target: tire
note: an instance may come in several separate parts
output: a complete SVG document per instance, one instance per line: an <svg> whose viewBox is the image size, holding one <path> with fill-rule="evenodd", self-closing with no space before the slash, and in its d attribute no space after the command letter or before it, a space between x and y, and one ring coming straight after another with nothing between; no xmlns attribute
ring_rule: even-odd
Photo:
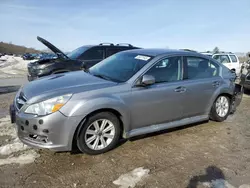
<svg viewBox="0 0 250 188"><path fill-rule="evenodd" d="M112 113L108 112L101 112L89 117L84 124L77 138L77 145L80 151L84 153L86 153L90 155L95 155L99 154L104 153L112 149L118 144L120 137L121 130L120 126L120 122L118 118ZM102 127L105 123L106 123L106 125ZM99 131L97 128L98 125Z"/></svg>
<svg viewBox="0 0 250 188"><path fill-rule="evenodd" d="M231 102L230 98L224 95L219 95L221 96L218 96L214 102L212 107L211 110L210 115L210 119L218 122L222 122L222 121L226 120L229 115L231 111ZM228 101L225 104L227 103L227 108L226 105L221 104L217 106L216 104L218 101L218 104L220 99L221 101L221 98ZM217 108L218 110L221 109L227 109L227 113L226 111L223 111L224 113L217 112ZM220 108L221 107L223 108Z"/></svg>
<svg viewBox="0 0 250 188"><path fill-rule="evenodd" d="M246 93L244 92L248 93L250 90L250 89L243 87L244 91L242 92Z"/></svg>

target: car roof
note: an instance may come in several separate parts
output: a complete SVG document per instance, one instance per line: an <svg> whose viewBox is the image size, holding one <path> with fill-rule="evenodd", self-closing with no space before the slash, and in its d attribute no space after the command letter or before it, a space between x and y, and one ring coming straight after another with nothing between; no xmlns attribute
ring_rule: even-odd
<svg viewBox="0 0 250 188"><path fill-rule="evenodd" d="M84 46L80 46L79 48L84 47L88 47L90 48L96 46L98 45L82 45Z"/></svg>
<svg viewBox="0 0 250 188"><path fill-rule="evenodd" d="M130 48L131 49L138 48L140 47L133 46L129 46L123 45L125 46L121 45L106 45L104 44L100 45L102 44L99 44L95 45L84 45L80 47L89 47L87 48L96 47L110 47L115 48L113 47L118 48L122 48L120 47L125 48Z"/></svg>
<svg viewBox="0 0 250 188"><path fill-rule="evenodd" d="M212 55L236 55L236 54L229 52L230 53L220 52L219 53L215 53Z"/></svg>
<svg viewBox="0 0 250 188"><path fill-rule="evenodd" d="M154 48L152 49L134 49L125 51L122 53L127 53L131 52L140 54L145 55L151 56L166 55L175 54L196 55L203 55L196 52L189 51L183 50L166 49L160 49Z"/></svg>
<svg viewBox="0 0 250 188"><path fill-rule="evenodd" d="M204 54L208 54L211 55L209 54L213 55L213 53L209 52L199 52L199 53Z"/></svg>

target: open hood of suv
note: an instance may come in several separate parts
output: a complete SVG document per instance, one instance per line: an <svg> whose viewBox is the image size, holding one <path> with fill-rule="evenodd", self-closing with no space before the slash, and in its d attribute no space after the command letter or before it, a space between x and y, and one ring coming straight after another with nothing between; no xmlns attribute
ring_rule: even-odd
<svg viewBox="0 0 250 188"><path fill-rule="evenodd" d="M60 58L63 58L68 59L69 57L56 47L46 40L38 36L37 35L37 40L44 44L46 46L52 51Z"/></svg>

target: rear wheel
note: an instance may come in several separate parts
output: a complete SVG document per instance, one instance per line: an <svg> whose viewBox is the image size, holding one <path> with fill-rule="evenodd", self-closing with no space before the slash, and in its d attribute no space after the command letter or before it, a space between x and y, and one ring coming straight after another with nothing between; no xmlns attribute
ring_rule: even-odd
<svg viewBox="0 0 250 188"><path fill-rule="evenodd" d="M231 103L229 97L228 97L224 95L220 95L215 101L212 107L210 114L210 119L214 120L215 121L221 122L225 120L226 118L227 120L227 118L230 113L231 104L229 103Z"/></svg>
<svg viewBox="0 0 250 188"><path fill-rule="evenodd" d="M77 145L80 151L84 153L86 153L92 155L100 154L108 151L114 148L117 144L119 140L120 136L120 123L118 118L113 114L109 112L103 112L96 114L88 118L79 135L77 139Z"/></svg>

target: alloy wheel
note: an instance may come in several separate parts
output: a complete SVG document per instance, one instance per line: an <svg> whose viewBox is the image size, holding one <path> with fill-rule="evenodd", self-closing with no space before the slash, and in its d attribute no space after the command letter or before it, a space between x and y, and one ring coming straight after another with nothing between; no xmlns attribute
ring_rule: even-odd
<svg viewBox="0 0 250 188"><path fill-rule="evenodd" d="M227 114L229 110L229 102L227 98L228 97L222 96L221 96L217 99L216 104L216 114L217 112L218 116L223 117L225 117Z"/></svg>
<svg viewBox="0 0 250 188"><path fill-rule="evenodd" d="M115 127L113 123L110 120L106 119L99 119L90 124L87 129L85 133L85 142L88 147L93 150L101 150L105 148L111 143L114 138L115 134Z"/></svg>

